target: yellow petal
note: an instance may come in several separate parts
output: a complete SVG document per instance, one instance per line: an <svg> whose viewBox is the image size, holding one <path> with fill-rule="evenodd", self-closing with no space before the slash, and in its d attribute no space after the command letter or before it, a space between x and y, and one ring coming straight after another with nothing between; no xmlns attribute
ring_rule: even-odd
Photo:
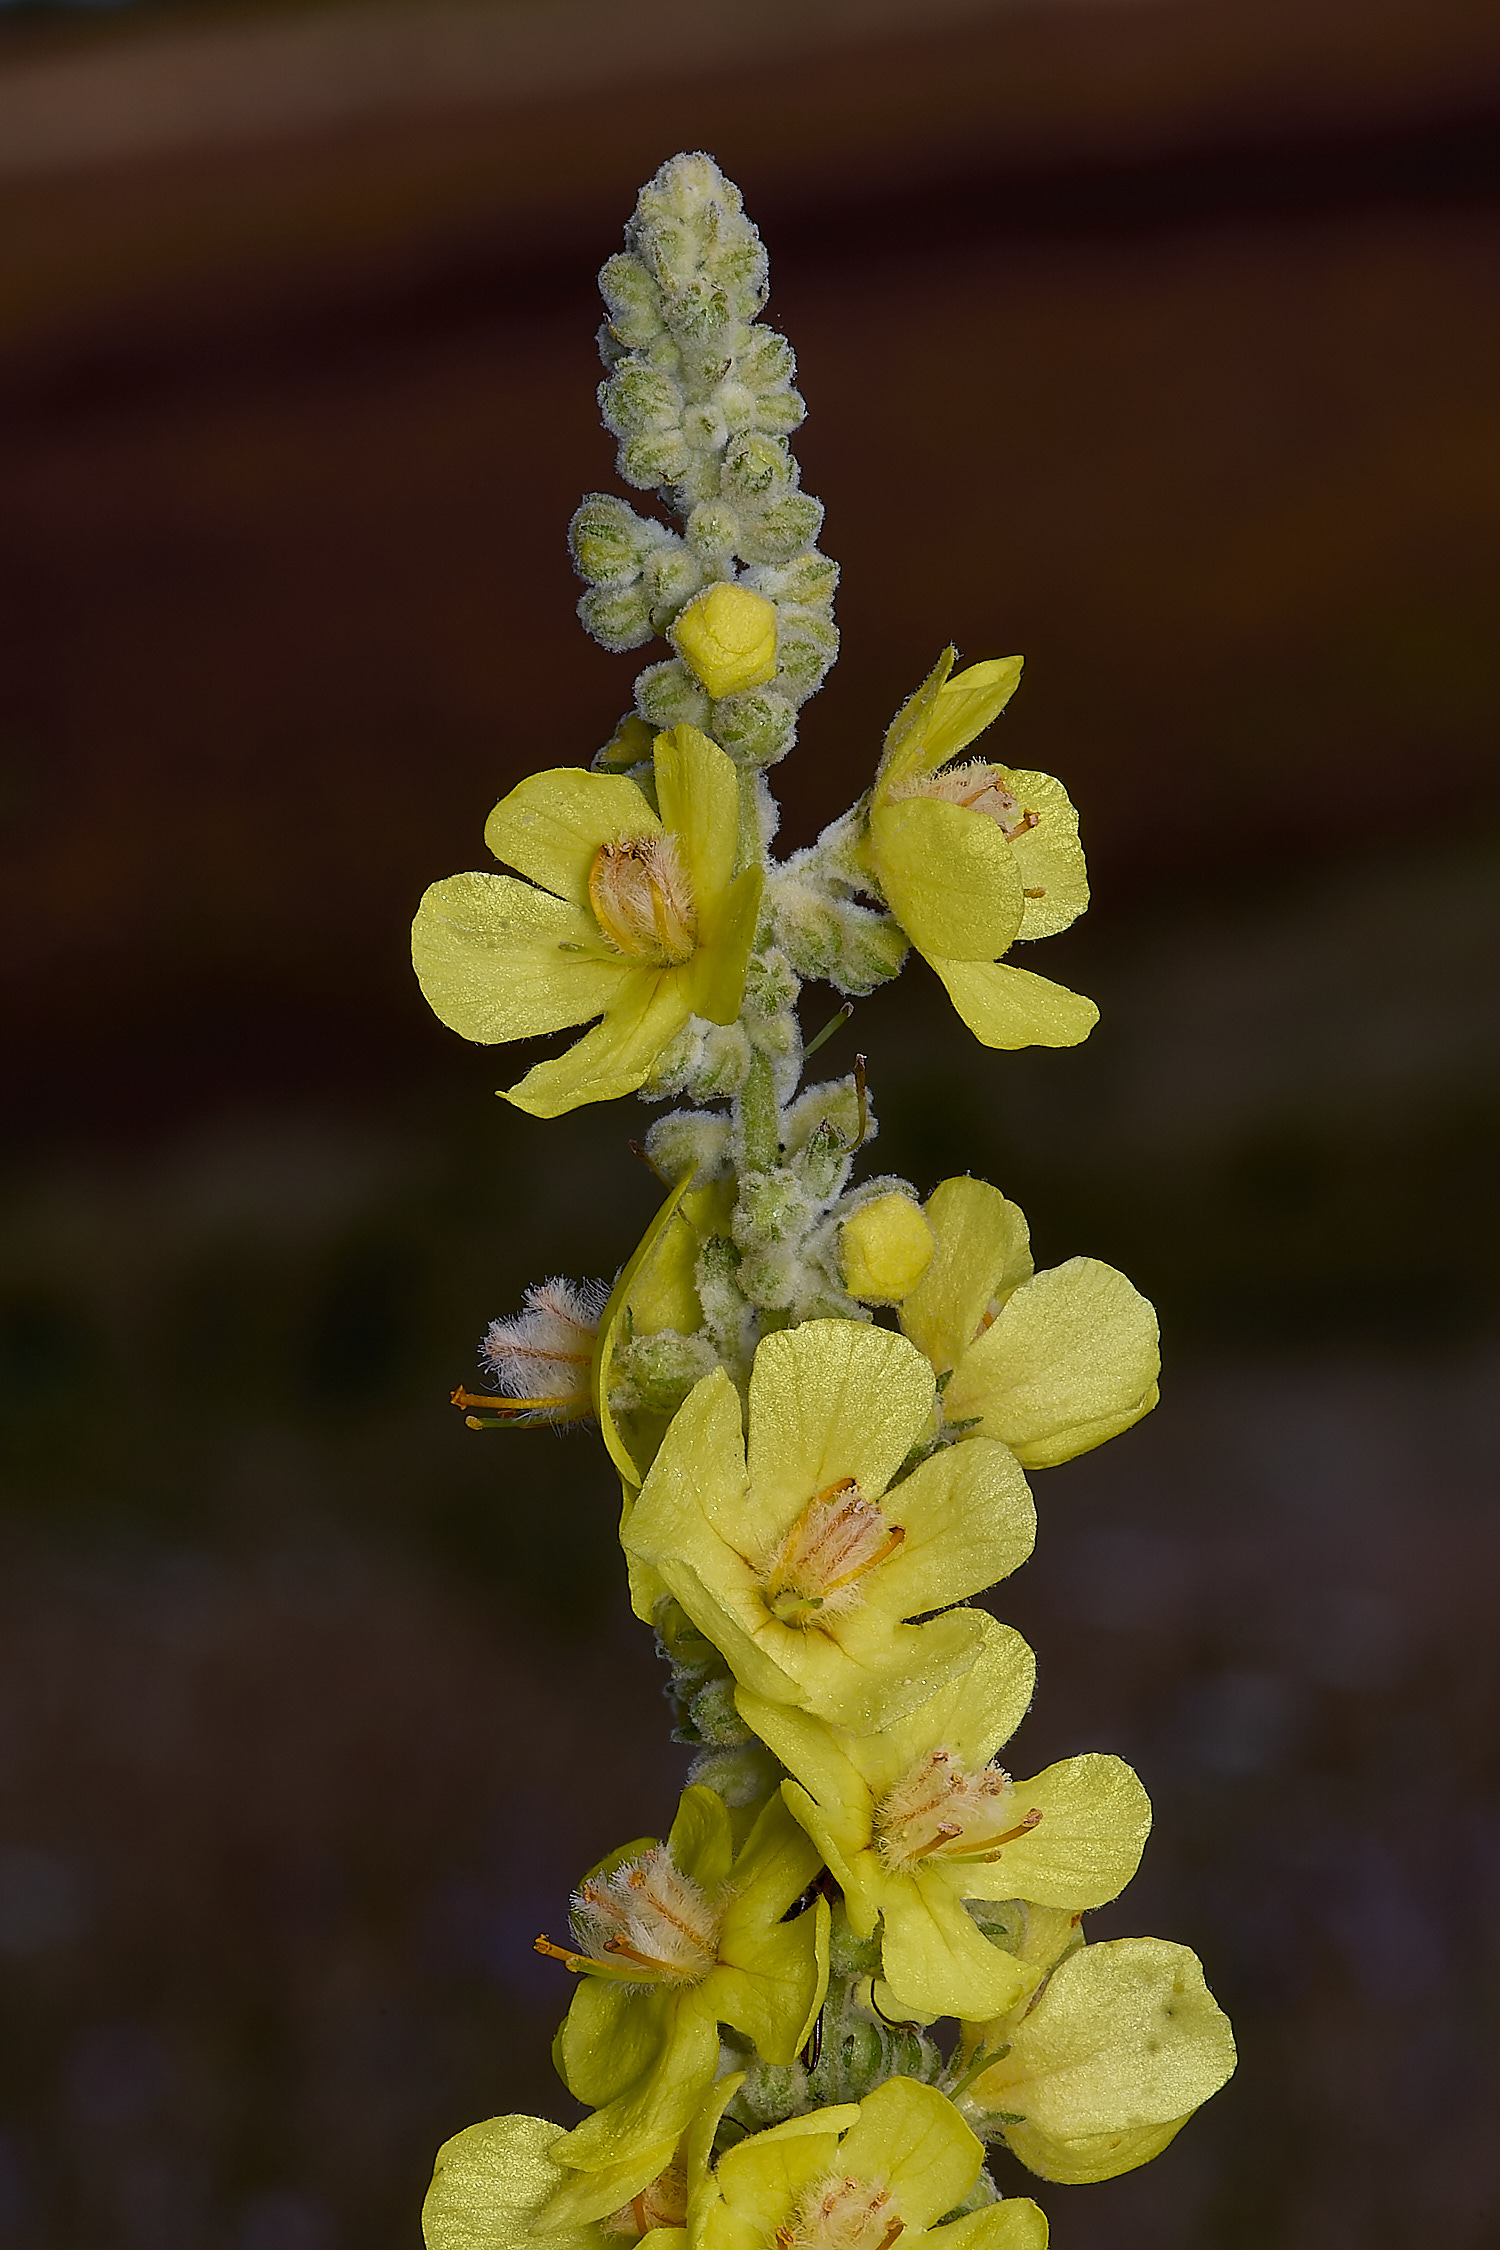
<svg viewBox="0 0 1500 2250"><path fill-rule="evenodd" d="M1200 1964L1187 1948L1157 1939L1124 1939L1080 1948L1065 1959L1051 1977L1037 2006L1009 2031L1010 2053L976 2082L975 2094L986 2107L1020 2113L1028 2127L1061 2142L1175 2126L1225 2083L1236 2065L1232 2029L1205 1985Z"/></svg>
<svg viewBox="0 0 1500 2250"><path fill-rule="evenodd" d="M700 918L700 944L683 971L691 1011L707 1021L724 1025L734 1022L742 1005L748 961L757 930L764 879L763 871L756 867L745 870Z"/></svg>
<svg viewBox="0 0 1500 2250"><path fill-rule="evenodd" d="M749 1464L755 1517L769 1535L786 1531L816 1493L851 1476L867 1498L878 1499L930 1416L936 1389L930 1365L905 1338L860 1322L821 1318L764 1338L756 1353L750 1385Z"/></svg>
<svg viewBox="0 0 1500 2250"><path fill-rule="evenodd" d="M1012 1807L1017 1823L1033 1810L1043 1815L1034 1828L1001 1848L992 1863L964 1867L961 1874L964 1896L996 1900L1017 1898L1076 1912L1102 1905L1117 1896L1135 1873L1151 1827L1151 1809L1145 1790L1131 1768L1112 1754L1091 1753L1058 1762L1030 1781L1016 1782Z"/></svg>
<svg viewBox="0 0 1500 2250"><path fill-rule="evenodd" d="M716 896L728 889L737 853L739 826L739 784L737 770L725 752L694 726L681 725L655 738L654 767L662 825L674 836L693 890L700 921Z"/></svg>
<svg viewBox="0 0 1500 2250"><path fill-rule="evenodd" d="M1080 1044L1097 1022L1099 1011L1093 1002L1035 974L997 962L988 964L927 956L945 986L958 1013L983 1046L1010 1050L1032 1045L1064 1047Z"/></svg>
<svg viewBox="0 0 1500 2250"><path fill-rule="evenodd" d="M932 1263L936 1244L931 1226L918 1205L905 1193L891 1192L862 1205L843 1224L839 1232L839 1258L845 1286L851 1296L865 1303L898 1304L916 1287Z"/></svg>
<svg viewBox="0 0 1500 2250"><path fill-rule="evenodd" d="M712 1788L694 1784L683 1791L668 1841L673 1864L708 1892L715 1892L728 1878L733 1852L729 1811L723 1800Z"/></svg>
<svg viewBox="0 0 1500 2250"><path fill-rule="evenodd" d="M676 2154L676 2143L667 2141L645 2149L631 2160L593 2172L564 2171L560 2174L562 2183L534 2219L532 2233L546 2242L547 2250L564 2250L557 2237L613 2215L658 2177ZM589 2228L590 2250L600 2250L598 2233ZM664 2250L658 2236L658 2250Z"/></svg>
<svg viewBox="0 0 1500 2250"><path fill-rule="evenodd" d="M638 1487L649 1464L639 1463L626 1435L620 1431L609 1405L615 1354L620 1342L628 1306L634 1315L636 1299L657 1264L671 1264L674 1282L679 1280L680 1240L690 1244L696 1262L696 1239L691 1228L677 1216L681 1203L690 1190L691 1178L685 1178L669 1193L616 1282L600 1322L592 1372L592 1393L594 1409L609 1456L628 1487ZM678 1323L670 1318L642 1324L649 1330ZM671 1310L682 1309L675 1295L668 1300Z"/></svg>
<svg viewBox="0 0 1500 2250"><path fill-rule="evenodd" d="M489 1044L555 1031L587 1020L620 998L625 965L600 958L598 932L590 917L546 893L510 877L475 873L458 875L430 886L422 899L412 930L412 958L424 996L442 1022L473 1042Z"/></svg>
<svg viewBox="0 0 1500 2250"><path fill-rule="evenodd" d="M919 1346L940 1375L953 1368L976 1336L993 1300L1003 1300L1033 1272L1027 1223L1019 1208L986 1182L962 1176L939 1183L925 1209L938 1244L933 1262L917 1288L903 1300L899 1317L902 1330Z"/></svg>
<svg viewBox="0 0 1500 2250"><path fill-rule="evenodd" d="M433 2179L421 2212L426 2250L525 2250L535 2215L570 2174L548 2154L565 2130L547 2120L517 2115L492 2118L451 2138L439 2149ZM547 2236L555 2250L597 2250L597 2230L587 2224ZM642 2186L656 2175L647 2172Z"/></svg>
<svg viewBox="0 0 1500 2250"><path fill-rule="evenodd" d="M949 677L958 652L950 644L924 682L902 706L886 733L874 789L874 802L879 805L893 788L921 765L926 737L942 690Z"/></svg>
<svg viewBox="0 0 1500 2250"><path fill-rule="evenodd" d="M528 776L495 807L486 823L485 841L493 856L542 887L582 909L589 908L588 878L596 853L606 844L659 833L662 826L639 787L625 778L577 768L559 768Z"/></svg>
<svg viewBox="0 0 1500 2250"><path fill-rule="evenodd" d="M1028 1468L1046 1467L1075 1457L1131 1426L1155 1405L1160 1365L1157 1322L1153 1307L1118 1270L1091 1258L1076 1258L1032 1277L1015 1290L984 1334L965 1353L944 1393L944 1414L953 1421L978 1418L982 1432L1009 1445Z"/></svg>
<svg viewBox="0 0 1500 2250"><path fill-rule="evenodd" d="M933 2231L932 2250L1047 2250L1049 2231L1046 2216L1032 2200L1024 2198L1009 2198Z"/></svg>
<svg viewBox="0 0 1500 2250"><path fill-rule="evenodd" d="M864 1605L872 1618L908 1618L969 1599L1008 1576L1030 1556L1035 1538L1035 1511L1024 1474L1009 1448L980 1437L941 1449L888 1493L882 1512L906 1533L900 1549L869 1578Z"/></svg>
<svg viewBox="0 0 1500 2250"><path fill-rule="evenodd" d="M1017 2005L1035 1981L1034 1973L985 1938L966 1909L948 1869L921 1867L892 1888L885 1905L882 1957L884 1979L903 2006L928 2017L1002 2014Z"/></svg>
<svg viewBox="0 0 1500 2250"><path fill-rule="evenodd" d="M660 1053L683 1026L690 1012L681 971L629 968L619 982L617 1000L603 1020L563 1055L537 1065L503 1095L514 1105L537 1117L555 1117L585 1103L609 1100L639 1089Z"/></svg>
<svg viewBox="0 0 1500 2250"><path fill-rule="evenodd" d="M979 662L950 677L940 690L933 714L925 730L921 768L930 771L954 758L991 725L1010 700L1020 682L1024 660L1019 655Z"/></svg>
<svg viewBox="0 0 1500 2250"><path fill-rule="evenodd" d="M1021 1634L980 1612L984 1621L983 1641L971 1672L952 1681L885 1730L851 1746L851 1758L877 1797L894 1787L936 1744L943 1744L970 1769L985 1766L1016 1729L1030 1705L1035 1685L1036 1659ZM799 1772L794 1760L778 1749L783 1762Z"/></svg>
<svg viewBox="0 0 1500 2250"><path fill-rule="evenodd" d="M876 806L870 818L869 853L891 910L911 941L928 957L988 963L1004 952L1020 929L1024 906L1021 877L1011 846L999 825L983 813L936 797L913 796Z"/></svg>
<svg viewBox="0 0 1500 2250"><path fill-rule="evenodd" d="M915 2232L933 2225L967 2195L983 2166L983 2148L949 2101L935 2089L900 2076L888 2079L859 2104L859 2116L840 2144L838 2170L863 2180L888 2181L895 2205L908 2230Z"/></svg>
<svg viewBox="0 0 1500 2250"><path fill-rule="evenodd" d="M1091 2184L1118 2177L1156 2158L1189 2120L1187 2116L1163 2124L1121 2129L1111 2133L1063 2138L1052 2136L1029 2124L1005 2128L1003 2137L1013 2154L1036 2175L1058 2184Z"/></svg>
<svg viewBox="0 0 1500 2250"><path fill-rule="evenodd" d="M1019 937L1028 942L1063 931L1088 907L1089 893L1085 858L1078 837L1078 815L1060 782L1051 776L1036 771L1001 768L1007 787L1023 807L1039 816L1035 825L1013 837L1012 848L1026 897Z"/></svg>

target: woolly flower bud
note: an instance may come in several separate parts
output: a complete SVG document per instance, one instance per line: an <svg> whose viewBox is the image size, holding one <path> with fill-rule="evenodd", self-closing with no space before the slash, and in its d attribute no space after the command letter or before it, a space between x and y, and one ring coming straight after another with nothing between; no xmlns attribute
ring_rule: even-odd
<svg viewBox="0 0 1500 2250"><path fill-rule="evenodd" d="M822 526L824 511L822 503L801 491L782 493L744 520L739 546L741 557L749 563L789 564L801 549L814 545Z"/></svg>
<svg viewBox="0 0 1500 2250"><path fill-rule="evenodd" d="M897 1304L915 1288L927 1271L935 1251L935 1235L921 1208L905 1195L895 1191L863 1205L841 1227L839 1245L841 1270L850 1295L866 1303Z"/></svg>
<svg viewBox="0 0 1500 2250"><path fill-rule="evenodd" d="M778 615L773 604L746 586L721 582L700 593L681 613L670 638L712 698L719 699L766 683L777 670Z"/></svg>
<svg viewBox="0 0 1500 2250"><path fill-rule="evenodd" d="M720 1363L710 1340L700 1333L686 1335L668 1328L637 1336L615 1352L614 1371L619 1388L611 1388L611 1406L617 1412L639 1407L658 1412L675 1413L693 1386Z"/></svg>
<svg viewBox="0 0 1500 2250"><path fill-rule="evenodd" d="M737 763L744 766L765 766L779 761L791 749L796 737L796 716L791 702L774 687L761 687L714 701L708 732Z"/></svg>
<svg viewBox="0 0 1500 2250"><path fill-rule="evenodd" d="M716 1176L728 1159L731 1127L725 1115L692 1110L676 1110L655 1121L645 1136L645 1153L664 1179L675 1184L688 1177L703 1185Z"/></svg>
<svg viewBox="0 0 1500 2250"><path fill-rule="evenodd" d="M528 1402L531 1416L561 1423L583 1420L592 1412L590 1378L598 1323L609 1295L608 1286L600 1281L574 1282L557 1276L524 1291L524 1312L513 1319L492 1321L480 1348L480 1362L495 1377L500 1397Z"/></svg>
<svg viewBox="0 0 1500 2250"><path fill-rule="evenodd" d="M635 691L638 711L655 730L668 731L682 723L706 729L709 716L709 699L698 681L680 660L668 660L645 669L637 678Z"/></svg>

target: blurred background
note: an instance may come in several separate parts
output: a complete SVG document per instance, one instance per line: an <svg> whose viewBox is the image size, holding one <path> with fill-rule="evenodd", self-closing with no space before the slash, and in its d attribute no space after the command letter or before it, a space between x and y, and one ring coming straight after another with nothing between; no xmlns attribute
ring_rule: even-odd
<svg viewBox="0 0 1500 2250"><path fill-rule="evenodd" d="M0 1199L0 2244L47 2250L386 2250L409 2244L437 2142L499 2109L575 2115L546 2058L568 1980L529 1950L589 1860L667 1817L681 1774L648 1641L625 1611L603 1455L589 1436L470 1434L446 1405L485 1324L546 1273L612 1273L654 1208L634 1103L542 1126L493 1099L509 1068L437 1027L410 979L405 927L426 881L481 862L484 813L528 769L588 759L623 707L634 668L583 637L562 533L580 492L614 483L594 404L594 280L645 176L678 147L707 146L745 187L812 413L798 447L844 573L844 657L781 770L787 844L804 843L864 785L885 720L951 636L968 658L1025 650L1005 754L1062 775L1082 810L1096 906L1038 965L1104 1005L1086 1048L1005 1058L975 1049L921 967L862 1007L826 1062L868 1053L887 1166L920 1183L972 1167L1026 1206L1044 1264L1083 1250L1121 1264L1161 1307L1168 1369L1160 1414L1104 1451L1038 1479L1038 1558L995 1599L1041 1657L1022 1767L1097 1746L1139 1765L1160 1824L1139 1880L1093 1927L1192 1943L1241 2032L1241 2073L1158 2164L1117 2184L1043 2192L1060 2250L1500 2243L1496 1481L1500 564L1500 21L1482 0L500 0L161 5L0 6L0 813L5 1167Z"/></svg>

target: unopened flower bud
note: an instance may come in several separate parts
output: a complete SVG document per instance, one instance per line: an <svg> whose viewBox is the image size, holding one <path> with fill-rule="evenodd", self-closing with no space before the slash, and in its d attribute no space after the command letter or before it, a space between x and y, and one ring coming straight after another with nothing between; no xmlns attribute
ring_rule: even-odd
<svg viewBox="0 0 1500 2250"><path fill-rule="evenodd" d="M739 1200L732 1223L734 1237L744 1252L765 1242L783 1242L801 1233L810 1217L807 1200L800 1182L789 1168L779 1167L772 1170L748 1174L741 1178Z"/></svg>
<svg viewBox="0 0 1500 2250"><path fill-rule="evenodd" d="M703 1743L720 1747L739 1747L753 1742L755 1737L738 1712L734 1699L735 1683L731 1677L721 1676L706 1683L691 1699L688 1714Z"/></svg>
<svg viewBox="0 0 1500 2250"><path fill-rule="evenodd" d="M665 630L702 583L702 574L700 562L683 541L674 540L651 553L643 564L642 585L649 600L651 621L657 630Z"/></svg>
<svg viewBox="0 0 1500 2250"><path fill-rule="evenodd" d="M759 1016L770 1016L790 1008L797 999L799 988L798 978L788 958L779 948L769 947L751 956L747 969L745 988L745 1006Z"/></svg>
<svg viewBox="0 0 1500 2250"><path fill-rule="evenodd" d="M644 586L638 580L629 586L592 586L580 599L576 610L587 631L608 651L620 653L641 645L654 637L656 629L653 624L650 598Z"/></svg>
<svg viewBox="0 0 1500 2250"><path fill-rule="evenodd" d="M730 1121L724 1115L696 1110L676 1110L656 1120L645 1136L644 1146L647 1157L665 1180L673 1184L689 1178L702 1185L717 1175L729 1157Z"/></svg>
<svg viewBox="0 0 1500 2250"><path fill-rule="evenodd" d="M932 1228L917 1202L896 1191L880 1197L856 1210L840 1229L839 1256L845 1285L853 1297L868 1303L898 1304L922 1279L932 1261L936 1245Z"/></svg>
<svg viewBox="0 0 1500 2250"><path fill-rule="evenodd" d="M743 517L739 551L744 561L771 564L789 562L800 550L814 545L821 529L824 512L822 503L803 492L785 492L771 499L753 513Z"/></svg>
<svg viewBox="0 0 1500 2250"><path fill-rule="evenodd" d="M708 732L742 766L767 766L780 760L792 747L796 733L796 715L790 701L774 687L760 687L714 702Z"/></svg>
<svg viewBox="0 0 1500 2250"><path fill-rule="evenodd" d="M905 934L893 917L849 902L841 902L835 910L840 933L836 961L827 974L838 990L860 997L898 974L909 948Z"/></svg>
<svg viewBox="0 0 1500 2250"><path fill-rule="evenodd" d="M648 526L625 502L611 495L591 494L577 508L568 528L569 546L578 572L590 585L611 586L626 582L639 571L643 554L651 543L655 527Z"/></svg>
<svg viewBox="0 0 1500 2250"><path fill-rule="evenodd" d="M838 656L839 630L829 619L807 609L787 607L781 612L778 646L778 677L784 691L803 701L814 692Z"/></svg>
<svg viewBox="0 0 1500 2250"><path fill-rule="evenodd" d="M795 469L785 443L773 437L747 433L736 441L726 456L723 473L727 490L737 498L768 503L795 480Z"/></svg>
<svg viewBox="0 0 1500 2250"><path fill-rule="evenodd" d="M777 670L778 621L774 605L746 586L721 581L696 596L678 618L671 638L708 693L717 700L769 682Z"/></svg>
<svg viewBox="0 0 1500 2250"><path fill-rule="evenodd" d="M697 1382L720 1364L710 1340L700 1332L687 1336L669 1328L634 1336L627 1344L616 1349L614 1365L620 1388L621 1408L640 1407L656 1412L674 1413Z"/></svg>
<svg viewBox="0 0 1500 2250"><path fill-rule="evenodd" d="M757 1742L740 1747L708 1747L698 1755L689 1769L688 1782L711 1787L731 1809L749 1809L770 1797L783 1777L783 1770L772 1754Z"/></svg>
<svg viewBox="0 0 1500 2250"><path fill-rule="evenodd" d="M721 500L710 498L693 508L686 526L686 536L693 549L707 562L716 562L729 555L735 548L739 534L739 522L734 512Z"/></svg>
<svg viewBox="0 0 1500 2250"><path fill-rule="evenodd" d="M639 489L677 483L688 468L690 456L679 428L671 427L631 437L621 444L617 454L617 469L624 480Z"/></svg>
<svg viewBox="0 0 1500 2250"><path fill-rule="evenodd" d="M659 731L668 731L682 723L706 728L710 713L709 699L698 681L680 660L672 659L647 668L637 678L635 689L638 711L647 722Z"/></svg>

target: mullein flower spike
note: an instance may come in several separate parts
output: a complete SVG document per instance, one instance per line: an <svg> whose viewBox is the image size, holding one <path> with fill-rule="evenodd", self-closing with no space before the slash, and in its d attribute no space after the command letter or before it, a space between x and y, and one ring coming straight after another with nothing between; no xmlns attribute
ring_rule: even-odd
<svg viewBox="0 0 1500 2250"><path fill-rule="evenodd" d="M860 1169L877 1127L862 1055L844 1075L802 1086L808 1055L847 1027L848 1001L805 1045L798 998L810 978L853 997L898 974L910 945L931 963L975 1037L990 1047L1075 1044L1097 1019L1092 1003L1009 962L1011 945L1065 929L1089 898L1075 813L1058 781L975 749L1019 682L1020 658L940 663L892 723L866 793L808 849L772 860L778 812L765 779L836 654L831 565L787 440L804 416L789 345L763 323L767 261L736 190L707 155L684 155L655 175L604 275L602 409L626 484L655 493L661 515L594 493L570 527L586 628L611 651L663 644L634 684L634 705L591 761L523 779L489 816L485 842L504 869L434 884L417 912L412 951L424 994L446 1024L485 1045L591 1027L506 1088L507 1100L541 1118L628 1093L677 1102L643 1137L664 1200L613 1285L548 1280L484 1335L484 1389L453 1393L472 1427L594 1420L618 1478L629 1596L670 1668L675 1735L693 1757L672 1829L609 1852L536 1945L574 1989L553 2053L583 2122L499 2116L445 2142L423 2213L428 2250L600 2250L649 2238L657 2250L889 2250L931 2234L935 2250L1046 2250L1047 2220L1026 2194L998 2191L985 2148L1059 2184L1104 2179L1154 2157L1234 2068L1233 2039L1191 1953L1155 1938L1087 1945L1081 1918L1130 1882L1151 1826L1144 1788L1116 1756L1085 1752L1018 1779L999 1758L1032 1701L1036 1662L1021 1636L973 1603L1028 1559L1037 1525L1027 1477L1121 1434L1157 1403L1156 1316L1121 1273L1085 1256L1036 1272L1022 1212L995 1187L965 1175L932 1189Z"/></svg>

